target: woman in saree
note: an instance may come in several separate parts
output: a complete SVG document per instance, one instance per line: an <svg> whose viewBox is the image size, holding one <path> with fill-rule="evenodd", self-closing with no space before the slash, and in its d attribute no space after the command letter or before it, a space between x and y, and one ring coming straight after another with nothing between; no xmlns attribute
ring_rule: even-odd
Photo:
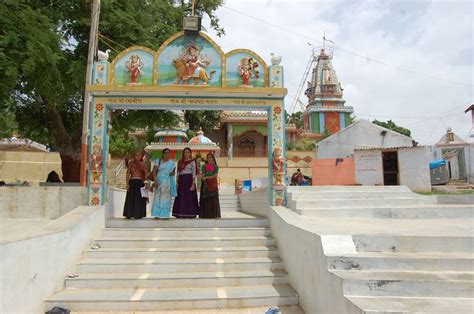
<svg viewBox="0 0 474 314"><path fill-rule="evenodd" d="M195 181L197 172L196 165L196 161L192 159L192 152L190 148L185 148L183 151L182 157L178 164L178 183L177 196L175 199L173 207L173 216L177 218L195 218L198 214L198 201Z"/></svg>
<svg viewBox="0 0 474 314"><path fill-rule="evenodd" d="M221 218L219 199L218 192L218 182L217 178L219 169L213 154L208 153L206 157L206 163L202 167L202 181L200 199L199 218Z"/></svg>
<svg viewBox="0 0 474 314"><path fill-rule="evenodd" d="M170 150L166 148L163 151L162 157L155 166L153 171L154 182L150 191L154 191L154 195L151 213L153 217L158 219L161 218L166 219L170 218L170 212L173 197L176 197L176 188L174 174L175 176L175 165L174 161L170 160Z"/></svg>
<svg viewBox="0 0 474 314"><path fill-rule="evenodd" d="M133 218L138 219L142 218L146 216L146 205L148 198L142 197L141 189L145 186L144 182L147 176L147 171L145 166L142 160L142 156L141 152L136 152L134 156L134 160L129 162L126 175L126 187L127 191L126 196L124 207L123 216L128 219Z"/></svg>

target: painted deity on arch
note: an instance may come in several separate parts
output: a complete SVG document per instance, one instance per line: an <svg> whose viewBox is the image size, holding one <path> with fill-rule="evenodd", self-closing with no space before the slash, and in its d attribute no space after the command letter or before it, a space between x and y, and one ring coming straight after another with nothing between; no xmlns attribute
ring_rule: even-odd
<svg viewBox="0 0 474 314"><path fill-rule="evenodd" d="M132 55L131 55L129 60L126 63L126 70L129 74L130 78L129 84L132 85L139 85L141 84L137 81L141 75L144 64L141 60L140 56L138 54L134 54Z"/></svg>
<svg viewBox="0 0 474 314"><path fill-rule="evenodd" d="M284 158L283 158L281 149L279 147L275 147L272 154L273 175L274 177L274 185L283 185L284 183Z"/></svg>
<svg viewBox="0 0 474 314"><path fill-rule="evenodd" d="M238 66L238 71L240 75L242 81L242 85L241 86L247 87L252 86L250 83L250 79L253 78L258 79L260 76L259 67L257 62L251 57L245 57L240 60L240 62Z"/></svg>
<svg viewBox="0 0 474 314"><path fill-rule="evenodd" d="M202 82L202 85L207 85L210 80L212 80L212 77L215 71L211 71L208 75L206 68L210 65L211 61L209 57L205 54L201 54L201 51L198 46L193 43L190 43L183 53L178 57L173 59L173 64L176 69L176 84L188 84L191 82L196 85Z"/></svg>
<svg viewBox="0 0 474 314"><path fill-rule="evenodd" d="M91 165L91 182L94 183L101 183L102 172L103 170L103 165L102 148L100 144L95 144L92 146Z"/></svg>

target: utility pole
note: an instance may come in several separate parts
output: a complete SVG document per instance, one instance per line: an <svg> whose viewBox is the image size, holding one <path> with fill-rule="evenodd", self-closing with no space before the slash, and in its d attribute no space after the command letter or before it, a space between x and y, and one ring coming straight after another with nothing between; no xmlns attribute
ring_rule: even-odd
<svg viewBox="0 0 474 314"><path fill-rule="evenodd" d="M100 9L100 0L92 0L91 7L91 23L88 54L86 75L85 86L86 87L84 95L83 110L82 138L81 151L81 158L80 181L81 186L86 186L87 182L86 173L87 175L88 152L89 126L90 104L90 94L87 90L87 86L92 85L92 75L94 59L97 50L98 32Z"/></svg>

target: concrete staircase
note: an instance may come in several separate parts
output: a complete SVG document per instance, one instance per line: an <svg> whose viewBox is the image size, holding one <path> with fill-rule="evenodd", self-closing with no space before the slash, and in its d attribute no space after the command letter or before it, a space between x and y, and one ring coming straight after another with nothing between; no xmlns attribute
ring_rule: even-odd
<svg viewBox="0 0 474 314"><path fill-rule="evenodd" d="M298 304L298 296L289 284L288 276L283 267L283 262L279 257L275 240L271 237L267 219L250 216L236 212L224 213L222 219L171 219L166 221L150 219L133 220L115 219L108 220L100 238L93 242L100 248L86 250L84 257L76 266L77 278L65 278L65 288L45 301L45 310L58 306L81 312L154 311L204 309L234 309L276 306L292 306ZM232 310L232 313L251 313L246 310L238 311ZM297 306L291 313L302 313Z"/></svg>
<svg viewBox="0 0 474 314"><path fill-rule="evenodd" d="M342 292L345 297L364 313L397 313L420 312L455 313L474 313L474 205L436 205L431 198L415 194L405 187L331 187L327 187L288 187L288 207L300 214L308 217L308 222L321 235L328 271L334 275L334 280L342 281Z"/></svg>

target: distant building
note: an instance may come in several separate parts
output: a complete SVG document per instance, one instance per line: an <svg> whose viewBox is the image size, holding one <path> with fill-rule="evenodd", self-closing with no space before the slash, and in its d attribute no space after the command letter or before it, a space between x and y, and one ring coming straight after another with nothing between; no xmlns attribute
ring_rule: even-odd
<svg viewBox="0 0 474 314"><path fill-rule="evenodd" d="M322 135L328 133L333 134L343 129L351 123L350 118L354 108L344 105L346 101L342 99L343 91L337 77L331 62L332 57L322 49L317 57L317 64L313 70L311 82L308 82L308 87L305 93L308 98L308 104L305 111L302 116L304 123L304 130L310 130L316 134Z"/></svg>
<svg viewBox="0 0 474 314"><path fill-rule="evenodd" d="M448 161L448 167L449 177L451 181L466 182L474 182L474 145L463 140L453 132L451 128L447 128L446 132L436 144L431 149L431 154L430 159L433 161L442 159Z"/></svg>
<svg viewBox="0 0 474 314"><path fill-rule="evenodd" d="M316 155L316 159L343 158L352 157L355 149L364 148L379 148L402 147L413 147L413 139L409 137L370 122L366 120L360 119L350 125L344 129L336 133L317 143Z"/></svg>

